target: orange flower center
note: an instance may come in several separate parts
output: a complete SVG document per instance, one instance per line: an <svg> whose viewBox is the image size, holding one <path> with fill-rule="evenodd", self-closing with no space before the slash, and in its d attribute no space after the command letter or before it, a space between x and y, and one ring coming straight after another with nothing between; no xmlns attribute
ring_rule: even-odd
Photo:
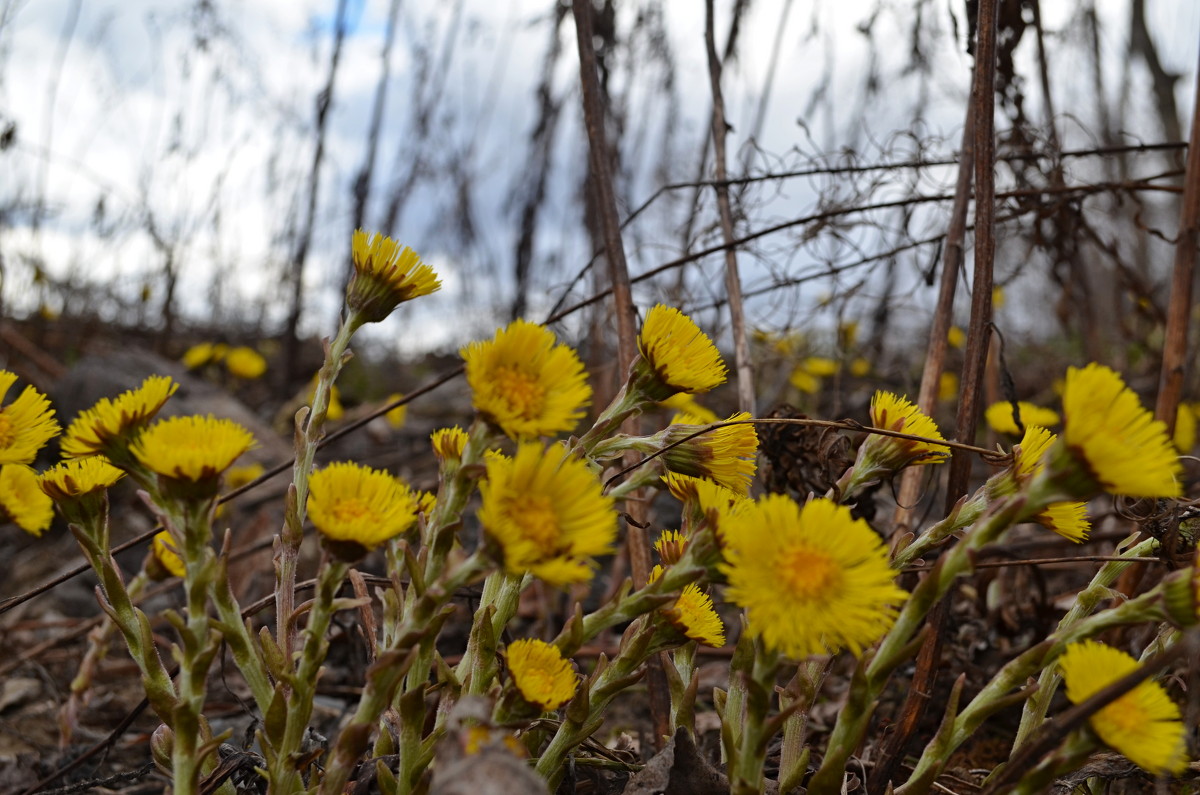
<svg viewBox="0 0 1200 795"><path fill-rule="evenodd" d="M1101 710L1098 717L1102 716L1104 722L1110 723L1122 731L1137 735L1141 734L1150 720L1135 699L1123 696Z"/></svg>
<svg viewBox="0 0 1200 795"><path fill-rule="evenodd" d="M514 411L526 419L533 419L541 414L545 394L545 390L536 377L520 367L512 366L498 367L492 375L495 390L502 395Z"/></svg>
<svg viewBox="0 0 1200 795"><path fill-rule="evenodd" d="M825 553L805 547L796 547L784 552L781 556L778 569L782 583L795 598L804 601L811 601L827 594L840 583L842 576L841 568Z"/></svg>
<svg viewBox="0 0 1200 795"><path fill-rule="evenodd" d="M331 512L339 523L354 524L375 518L374 512L361 500L355 497L351 497L336 501L331 508Z"/></svg>
<svg viewBox="0 0 1200 795"><path fill-rule="evenodd" d="M543 495L524 495L516 500L512 513L522 530L524 536L546 554L552 554L556 551L560 536L559 520L550 499Z"/></svg>

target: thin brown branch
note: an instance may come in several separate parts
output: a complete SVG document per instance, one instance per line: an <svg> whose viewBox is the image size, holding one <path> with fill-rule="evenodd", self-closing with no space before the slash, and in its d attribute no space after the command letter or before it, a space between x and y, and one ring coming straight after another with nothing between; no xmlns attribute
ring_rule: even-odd
<svg viewBox="0 0 1200 795"><path fill-rule="evenodd" d="M1156 418L1166 423L1170 432L1174 430L1177 409L1181 398L1188 352L1187 346L1197 247L1200 243L1200 158L1192 155L1200 145L1200 72L1196 79L1194 108L1190 134L1183 199L1181 205L1178 238L1176 242L1172 283L1163 350L1159 389L1156 405Z"/></svg>
<svg viewBox="0 0 1200 795"><path fill-rule="evenodd" d="M738 410L754 415L756 411L752 364L746 335L740 276L735 245L728 245L724 250L725 268L725 284L730 311L737 377ZM715 171L718 182L727 180L726 151L727 125L721 85L722 64L716 52L714 10L713 0L706 0L706 29L705 36L712 101L711 129L714 146ZM728 244L734 240L734 227L728 185L719 183L715 189L723 240Z"/></svg>

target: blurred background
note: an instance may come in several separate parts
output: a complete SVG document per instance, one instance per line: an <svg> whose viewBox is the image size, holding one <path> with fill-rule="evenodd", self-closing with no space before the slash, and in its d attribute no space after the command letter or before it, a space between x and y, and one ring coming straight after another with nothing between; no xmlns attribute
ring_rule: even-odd
<svg viewBox="0 0 1200 795"><path fill-rule="evenodd" d="M350 233L358 226L393 236L418 250L443 278L443 292L409 306L367 335L375 354L407 360L447 353L519 315L536 321L607 286L606 267L588 268L601 242L591 202L574 27L568 3L552 0L0 0L0 317L40 345L75 353L98 333L125 333L174 358L198 340L249 342L268 358L277 388L311 376L297 342L333 333L348 270ZM716 42L723 59L725 97L733 207L748 326L763 350L791 357L856 358L905 382L916 374L932 307L969 92L974 3L962 0L722 0L716 4ZM1189 0L1005 0L1001 5L997 109L998 323L1010 339L1052 340L1073 355L1105 360L1151 355L1163 316L1197 57L1200 5ZM712 180L711 102L701 2L595 0L594 43L607 100L612 163L632 275L661 271L634 284L639 307L663 299L691 313L728 348L721 241ZM567 317L556 329L603 362L611 311L604 303ZM796 395L783 380L763 400ZM968 290L959 289L963 326Z"/></svg>

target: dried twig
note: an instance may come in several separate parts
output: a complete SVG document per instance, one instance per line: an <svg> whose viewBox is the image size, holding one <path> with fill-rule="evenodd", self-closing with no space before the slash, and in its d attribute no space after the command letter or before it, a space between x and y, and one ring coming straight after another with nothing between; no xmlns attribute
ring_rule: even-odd
<svg viewBox="0 0 1200 795"><path fill-rule="evenodd" d="M753 373L746 333L739 272L735 246L727 245L724 251L725 265L725 284L730 311L737 377L738 409L752 415L756 414ZM728 130L721 87L722 65L717 55L715 41L713 0L706 0L706 30L705 35L712 100L711 128L714 145L715 169L717 180L722 181L727 178L726 157L726 139ZM715 189L723 239L728 244L734 239L733 219L727 184L718 184Z"/></svg>

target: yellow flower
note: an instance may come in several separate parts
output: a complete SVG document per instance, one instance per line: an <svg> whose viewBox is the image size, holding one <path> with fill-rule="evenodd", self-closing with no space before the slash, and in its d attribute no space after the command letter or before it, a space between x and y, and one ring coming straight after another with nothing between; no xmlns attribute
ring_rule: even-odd
<svg viewBox="0 0 1200 795"><path fill-rule="evenodd" d="M56 502L73 499L108 489L124 476L123 472L112 465L102 456L92 456L84 458L65 460L42 473L39 483L41 490Z"/></svg>
<svg viewBox="0 0 1200 795"><path fill-rule="evenodd" d="M222 360L228 350L228 346L224 344L216 344L209 342L201 342L189 348L184 354L180 361L189 370L196 369L210 363L215 363Z"/></svg>
<svg viewBox="0 0 1200 795"><path fill-rule="evenodd" d="M840 363L830 358L813 356L806 358L800 365L806 372L813 376L820 377L828 377L837 374L840 369Z"/></svg>
<svg viewBox="0 0 1200 795"><path fill-rule="evenodd" d="M239 457L254 445L253 435L231 420L214 418L210 415L172 417L158 422L143 432L134 443L131 449L138 461L155 473L171 479L195 483L217 479Z"/></svg>
<svg viewBox="0 0 1200 795"><path fill-rule="evenodd" d="M583 460L572 457L558 444L545 449L539 443L521 443L513 458L492 457L487 460L487 478L481 484L482 505L478 516L488 534L502 549L504 567L510 573L519 575L527 571L553 585L589 581L593 574L593 557L611 553L616 533L616 518L611 499L603 494L601 484Z"/></svg>
<svg viewBox="0 0 1200 795"><path fill-rule="evenodd" d="M870 373L871 369L871 365L870 361L862 357L857 357L850 362L850 371L852 376L860 378L864 377Z"/></svg>
<svg viewBox="0 0 1200 795"><path fill-rule="evenodd" d="M867 437L860 449L860 460L870 459L872 464L881 469L893 472L910 465L920 465L942 463L951 454L948 447L932 443L872 434ZM935 423L916 406L905 398L886 391L877 391L873 397L870 410L872 426L880 429L896 431L929 439L944 440Z"/></svg>
<svg viewBox="0 0 1200 795"><path fill-rule="evenodd" d="M676 530L665 530L654 544L654 548L665 566L675 564L682 556L687 547L687 537Z"/></svg>
<svg viewBox="0 0 1200 795"><path fill-rule="evenodd" d="M63 456L72 458L89 456L102 453L119 462L129 445L177 389L178 385L168 376L150 376L137 389L126 391L114 399L103 398L91 408L81 413L67 429L62 444Z"/></svg>
<svg viewBox="0 0 1200 795"><path fill-rule="evenodd" d="M468 434L460 426L437 429L431 435L431 441L435 454L439 461L460 460L468 439Z"/></svg>
<svg viewBox="0 0 1200 795"><path fill-rule="evenodd" d="M950 346L956 348L963 348L966 338L965 332L960 328L956 326L949 327L947 335L947 340Z"/></svg>
<svg viewBox="0 0 1200 795"><path fill-rule="evenodd" d="M357 556L408 530L415 523L418 506L417 499L407 485L387 473L350 462L333 463L314 473L310 479L307 506L309 515L315 527L329 540L359 547Z"/></svg>
<svg viewBox="0 0 1200 795"><path fill-rule="evenodd" d="M1178 497L1181 493L1179 478L1181 467L1164 423L1157 421L1142 407L1136 394L1126 386L1118 374L1107 367L1093 363L1082 369L1069 368L1063 395L1064 430L1063 437L1066 447L1099 486L1111 493L1137 497Z"/></svg>
<svg viewBox="0 0 1200 795"><path fill-rule="evenodd" d="M386 318L398 304L440 290L441 284L432 268L421 261L417 253L388 237L375 233L369 234L359 228L352 235L352 259L355 272L347 290L347 306L365 322L379 322Z"/></svg>
<svg viewBox="0 0 1200 795"><path fill-rule="evenodd" d="M264 357L256 351L248 347L231 348L225 358L225 365L231 375L238 378L250 380L259 378L264 374L267 368L267 363Z"/></svg>
<svg viewBox="0 0 1200 795"><path fill-rule="evenodd" d="M661 447L676 444L661 455L666 468L676 473L710 479L742 495L747 495L755 474L758 438L753 424L749 423L722 427L687 439L705 426L693 422L693 418L681 414L674 423L656 437ZM749 413L741 412L731 416L728 421L735 422L749 419Z"/></svg>
<svg viewBox="0 0 1200 795"><path fill-rule="evenodd" d="M1173 440L1178 451L1182 454L1190 453L1196 442L1197 430L1197 424L1196 415L1192 407L1182 402L1177 408L1176 416L1175 429Z"/></svg>
<svg viewBox="0 0 1200 795"><path fill-rule="evenodd" d="M508 645L506 656L510 675L517 689L526 701L546 711L556 710L571 699L577 688L577 677L569 661L564 658L557 647L535 639L520 639Z"/></svg>
<svg viewBox="0 0 1200 795"><path fill-rule="evenodd" d="M952 400L958 395L960 382L957 374L950 372L943 372L939 378L938 397L939 401L947 402Z"/></svg>
<svg viewBox="0 0 1200 795"><path fill-rule="evenodd" d="M720 647L725 643L724 626L714 608L712 599L692 582L683 588L679 597L672 606L662 610L672 624L689 638L707 646Z"/></svg>
<svg viewBox="0 0 1200 795"><path fill-rule="evenodd" d="M240 466L231 467L226 473L225 478L226 488L231 491L246 485L256 480L263 475L265 469L262 464L256 463Z"/></svg>
<svg viewBox="0 0 1200 795"><path fill-rule="evenodd" d="M401 404L390 410L385 414L386 420L392 428L397 430L402 428L406 422L407 414L407 404ZM404 396L399 393L393 393L385 400L385 404L390 404L400 399Z"/></svg>
<svg viewBox="0 0 1200 795"><path fill-rule="evenodd" d="M473 405L486 420L498 426L512 439L518 440L573 431L593 395L577 353L565 344L557 344L554 334L544 327L519 319L497 332L493 340L472 343L461 350L466 366L466 377L473 394Z"/></svg>
<svg viewBox="0 0 1200 795"><path fill-rule="evenodd" d="M671 472L667 472L664 479L672 495L694 511L690 516L685 512L685 521L692 525L692 532L695 532L695 523L703 520L711 523L720 539L726 524L726 518L741 510L744 506L753 503L748 498L726 487L711 481Z"/></svg>
<svg viewBox="0 0 1200 795"><path fill-rule="evenodd" d="M634 362L633 386L655 401L661 401L678 392L695 393L706 392L725 382L727 370L716 347L688 316L673 308L658 304L648 311L638 339L640 356Z"/></svg>
<svg viewBox="0 0 1200 795"><path fill-rule="evenodd" d="M1087 539L1091 529L1086 502L1069 501L1052 503L1033 517L1033 521L1076 543L1081 543ZM1043 458L1056 439L1056 435L1044 428L1029 424L1019 445L1014 467L1017 474L1023 479L1035 476L1044 468Z"/></svg>
<svg viewBox="0 0 1200 795"><path fill-rule="evenodd" d="M1006 295L1004 289L1001 287L997 286L992 289L992 303L993 309L999 309L1003 307L1006 301Z"/></svg>
<svg viewBox="0 0 1200 795"><path fill-rule="evenodd" d="M985 410L985 419L990 428L999 433L1005 433L1015 435L1021 432L1014 419L1012 402L1002 401L993 404ZM1060 418L1057 412L1025 401L1018 401L1019 412L1022 424L1027 427L1032 425L1047 427L1058 424Z"/></svg>
<svg viewBox="0 0 1200 795"><path fill-rule="evenodd" d="M0 407L0 464L31 464L35 459L38 451L52 438L59 433L60 427L54 419L54 412L47 398L31 386L27 386L14 401ZM15 374L6 370L0 370L0 402L18 378Z"/></svg>
<svg viewBox="0 0 1200 795"><path fill-rule="evenodd" d="M22 464L6 464L0 467L0 516L5 516L31 535L40 536L50 525L53 518L53 502L39 487L39 477L31 468Z"/></svg>
<svg viewBox="0 0 1200 795"><path fill-rule="evenodd" d="M1145 770L1155 775L1182 773L1188 766L1186 732L1179 709L1159 683L1148 679L1089 717L1090 726L1103 742ZM1067 697L1074 704L1081 703L1117 680L1131 673L1140 666L1135 659L1119 650L1094 641L1088 640L1070 645L1059 660Z"/></svg>
<svg viewBox="0 0 1200 795"><path fill-rule="evenodd" d="M796 366L789 377L789 383L801 392L808 394L815 394L820 390L821 380L809 373L800 366Z"/></svg>
<svg viewBox="0 0 1200 795"><path fill-rule="evenodd" d="M769 495L727 519L725 553L728 563L720 565L728 580L727 598L745 609L750 632L769 646L794 659L847 648L857 655L881 638L894 622L898 606L908 595L895 585L887 551L877 535L864 521L851 518L850 509L823 498L813 500L801 508L785 495Z"/></svg>
<svg viewBox="0 0 1200 795"><path fill-rule="evenodd" d="M413 494L417 504L416 513L423 514L427 517L431 516L436 506L436 495L428 491L418 491Z"/></svg>
<svg viewBox="0 0 1200 795"><path fill-rule="evenodd" d="M660 402L660 406L673 409L678 412L690 415L700 424L709 424L719 422L719 418L716 413L698 403L691 394L679 393Z"/></svg>
<svg viewBox="0 0 1200 795"><path fill-rule="evenodd" d="M155 557L165 570L173 576L183 578L186 572L186 567L176 548L175 543L168 531L161 531L154 536L152 544L152 550Z"/></svg>

